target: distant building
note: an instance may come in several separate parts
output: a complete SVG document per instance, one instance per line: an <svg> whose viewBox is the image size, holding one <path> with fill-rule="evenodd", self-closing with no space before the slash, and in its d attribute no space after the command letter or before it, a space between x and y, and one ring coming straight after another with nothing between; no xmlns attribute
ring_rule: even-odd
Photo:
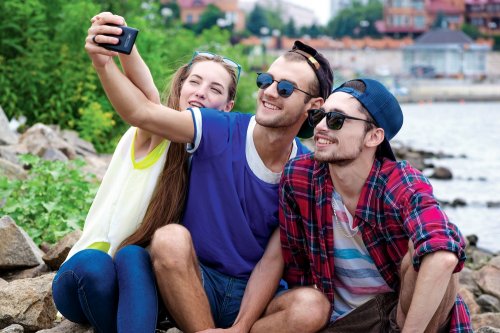
<svg viewBox="0 0 500 333"><path fill-rule="evenodd" d="M177 2L180 10L180 17L182 22L186 24L195 24L199 22L201 16L209 4L212 4L218 7L221 11L225 13L225 20L224 25L229 25L233 24L236 31L240 31L245 29L245 13L240 9L238 0L161 0L162 4L173 2Z"/></svg>
<svg viewBox="0 0 500 333"><path fill-rule="evenodd" d="M466 10L466 14L465 21L470 24L478 28L483 34L492 35L500 35L500 0L465 0Z"/></svg>
<svg viewBox="0 0 500 333"><path fill-rule="evenodd" d="M457 31L441 28L429 31L416 39L414 44L403 48L403 55L404 69L407 73L419 76L460 77L469 76L482 76L486 75L486 58L487 54L490 49L490 45L476 44L471 38L461 31Z"/></svg>
<svg viewBox="0 0 500 333"><path fill-rule="evenodd" d="M318 20L314 13L312 9L283 0L242 0L240 6L246 13L250 13L253 9L256 3L264 8L274 10L278 12L281 16L281 18L285 24L289 22L292 18L293 19L295 26L299 28L304 26L308 27L318 22Z"/></svg>
<svg viewBox="0 0 500 333"><path fill-rule="evenodd" d="M463 21L465 10L465 0L384 0L384 21L377 23L377 29L382 33L390 35L419 35L427 31L431 28L438 17L447 23L446 26L451 29L459 29Z"/></svg>

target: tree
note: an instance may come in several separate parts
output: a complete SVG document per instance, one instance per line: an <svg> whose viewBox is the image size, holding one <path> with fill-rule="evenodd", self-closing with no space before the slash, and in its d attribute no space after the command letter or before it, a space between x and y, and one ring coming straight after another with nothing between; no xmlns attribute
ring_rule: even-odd
<svg viewBox="0 0 500 333"><path fill-rule="evenodd" d="M298 34L296 26L295 27L295 22L293 18L291 18L285 26L283 31L284 35L290 37L295 38L293 37L298 37Z"/></svg>
<svg viewBox="0 0 500 333"><path fill-rule="evenodd" d="M198 34L202 31L210 28L217 25L217 21L220 19L224 19L225 15L218 7L210 3L202 14L201 14L199 22L195 25L194 30Z"/></svg>
<svg viewBox="0 0 500 333"><path fill-rule="evenodd" d="M482 35L481 33L477 27L471 24L464 23L461 27L461 30L466 34L473 39L476 39L482 37Z"/></svg>
<svg viewBox="0 0 500 333"><path fill-rule="evenodd" d="M260 5L256 4L253 9L250 13L247 20L246 27L252 34L260 36L261 34L261 28L264 27L268 27L269 29L269 24L266 12Z"/></svg>
<svg viewBox="0 0 500 333"><path fill-rule="evenodd" d="M366 36L379 37L380 33L376 29L375 22L383 18L383 6L381 2L377 0L370 0L366 6L357 1L353 1L350 7L345 8L338 13L333 19L329 21L325 30L327 35L337 38L348 36L359 38Z"/></svg>

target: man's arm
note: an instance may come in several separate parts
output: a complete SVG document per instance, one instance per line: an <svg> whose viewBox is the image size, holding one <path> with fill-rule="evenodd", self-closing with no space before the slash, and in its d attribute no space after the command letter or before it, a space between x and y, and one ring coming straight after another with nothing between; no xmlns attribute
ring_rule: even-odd
<svg viewBox="0 0 500 333"><path fill-rule="evenodd" d="M428 254L423 258L418 275L411 303L402 332L404 333L417 332L423 332L436 312L445 294L458 261L458 259L454 253L446 251L439 251Z"/></svg>

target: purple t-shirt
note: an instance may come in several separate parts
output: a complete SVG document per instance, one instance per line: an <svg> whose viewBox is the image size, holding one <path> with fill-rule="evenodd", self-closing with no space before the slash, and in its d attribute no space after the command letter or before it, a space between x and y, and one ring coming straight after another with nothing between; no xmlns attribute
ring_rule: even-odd
<svg viewBox="0 0 500 333"><path fill-rule="evenodd" d="M271 235L278 225L278 180L269 182L260 178L255 174L247 161L246 148L248 149L247 134L253 115L232 112L227 113L209 109L192 109L195 122L195 146L190 168L189 188L183 222L191 234L198 258L203 264L213 268L221 273L238 278L248 278L254 267L261 258ZM296 139L296 155L308 152L307 148ZM251 139L251 147L255 149Z"/></svg>

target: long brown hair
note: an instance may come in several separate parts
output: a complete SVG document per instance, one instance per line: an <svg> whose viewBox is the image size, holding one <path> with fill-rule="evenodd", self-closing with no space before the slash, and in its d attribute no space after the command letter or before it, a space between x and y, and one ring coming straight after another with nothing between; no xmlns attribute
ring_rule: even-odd
<svg viewBox="0 0 500 333"><path fill-rule="evenodd" d="M188 184L188 159L189 155L186 150L186 145L182 143L177 143L171 142L168 151L164 167L157 181L156 187L142 222L135 232L124 240L118 248L118 250L127 245L133 244L145 247L149 244L155 231L159 228L167 224L180 222L184 210ZM222 57L218 56L211 58L203 56L196 56L191 62L180 67L173 75L167 88L162 95L162 102L172 109L179 110L181 89L185 81L189 75L194 64L203 61L212 61L220 64L227 70L230 75L231 79L228 89L228 102L235 99L237 84L237 74L234 68L224 62Z"/></svg>

